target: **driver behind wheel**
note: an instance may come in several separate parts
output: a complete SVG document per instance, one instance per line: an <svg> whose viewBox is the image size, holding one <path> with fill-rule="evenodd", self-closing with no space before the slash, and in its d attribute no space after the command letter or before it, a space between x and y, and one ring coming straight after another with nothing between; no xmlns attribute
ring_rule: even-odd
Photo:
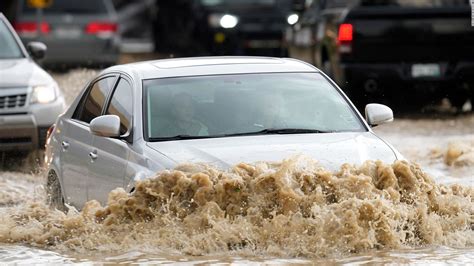
<svg viewBox="0 0 474 266"><path fill-rule="evenodd" d="M168 122L163 128L166 132L166 136L188 135L193 136L205 136L209 135L207 127L203 124L194 118L195 111L194 108L194 103L192 98L189 94L185 93L179 93L174 96L172 100L171 111L170 113L171 117Z"/></svg>

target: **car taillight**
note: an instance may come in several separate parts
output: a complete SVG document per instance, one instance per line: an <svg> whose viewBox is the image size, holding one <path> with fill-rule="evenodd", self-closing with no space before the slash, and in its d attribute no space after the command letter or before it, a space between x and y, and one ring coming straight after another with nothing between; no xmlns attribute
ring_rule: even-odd
<svg viewBox="0 0 474 266"><path fill-rule="evenodd" d="M38 32L38 27L41 32L41 33L46 34L50 33L51 29L49 24L46 22L40 22L42 23L34 22L19 22L14 24L14 27L18 34L37 34Z"/></svg>
<svg viewBox="0 0 474 266"><path fill-rule="evenodd" d="M353 28L352 24L350 24L344 23L346 24L341 24L339 27L338 37L338 41L343 42L349 42L353 40Z"/></svg>
<svg viewBox="0 0 474 266"><path fill-rule="evenodd" d="M353 34L354 34L353 30L353 25L348 23L344 23L339 26L338 36L339 52L342 53L349 53L353 50L351 44L353 40Z"/></svg>
<svg viewBox="0 0 474 266"><path fill-rule="evenodd" d="M91 22L86 26L85 31L87 34L96 35L112 35L112 34L117 32L117 25L116 23L102 22Z"/></svg>

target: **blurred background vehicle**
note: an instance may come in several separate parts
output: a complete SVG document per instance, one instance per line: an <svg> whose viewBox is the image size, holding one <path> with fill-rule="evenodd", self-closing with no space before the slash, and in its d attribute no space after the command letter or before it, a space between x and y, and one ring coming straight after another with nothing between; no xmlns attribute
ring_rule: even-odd
<svg viewBox="0 0 474 266"><path fill-rule="evenodd" d="M57 116L64 111L65 105L64 99L54 79L36 64L33 59L39 59L43 57L46 51L46 47L43 43L33 42L28 44L28 53L6 18L0 12L0 126L0 151L29 151L44 147L48 128L55 122Z"/></svg>
<svg viewBox="0 0 474 266"><path fill-rule="evenodd" d="M50 51L43 61L45 65L53 67L61 66L88 65L111 65L117 62L119 54L120 37L118 31L117 17L110 0L53 1L43 10L32 7L29 0L19 0L14 26L22 41L26 43L32 41L42 41L48 46Z"/></svg>
<svg viewBox="0 0 474 266"><path fill-rule="evenodd" d="M377 101L392 105L403 106L410 110L437 105L444 99L458 110L469 110L466 100L470 98L473 103L473 80L470 74L473 70L473 29L470 25L470 7L467 0L251 0L86 0L82 1L48 0L5 0L0 2L0 10L5 11L25 42L36 40L44 41L51 50L42 62L46 67L65 66L105 66L113 64L171 57L211 55L251 55L288 56L306 61L318 67L334 79L346 92L361 110L368 102ZM38 10L29 7L29 2L42 1L50 3L43 11L43 21L38 25Z"/></svg>
<svg viewBox="0 0 474 266"><path fill-rule="evenodd" d="M420 106L427 103L436 102L445 97L460 110L469 97L473 98L474 50L474 29L470 24L470 1L456 0L437 1L433 0L415 0L411 1L393 0L370 1L366 0L339 0L333 1L315 0L309 1L302 12L300 21L287 32L290 56L299 58L320 67L337 81L357 104L361 109L367 102L378 100L399 104Z"/></svg>
<svg viewBox="0 0 474 266"><path fill-rule="evenodd" d="M283 33L286 27L288 17L292 15L291 6L291 0L188 0L186 1L158 1L158 21L156 39L156 44L161 52L181 50L187 55L256 55L287 56L283 41Z"/></svg>
<svg viewBox="0 0 474 266"><path fill-rule="evenodd" d="M24 43L35 40L43 41L48 46L50 51L42 63L47 66L52 67L85 66L106 66L116 64L119 58L120 49L130 52L148 52L153 51L152 34L152 19L154 4L154 0L137 0L133 1L113 0L92 0L70 1L58 0L52 1L43 9L37 9L27 0L18 0L14 19L14 26Z"/></svg>

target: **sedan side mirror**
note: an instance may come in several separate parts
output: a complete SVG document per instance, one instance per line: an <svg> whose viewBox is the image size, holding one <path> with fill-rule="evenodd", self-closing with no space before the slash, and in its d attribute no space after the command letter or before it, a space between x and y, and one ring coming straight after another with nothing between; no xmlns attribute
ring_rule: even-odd
<svg viewBox="0 0 474 266"><path fill-rule="evenodd" d="M387 106L381 104L377 104L374 103L366 105L365 110L365 114L367 123L371 126L375 126L386 123L391 122L394 120L393 113L393 111Z"/></svg>
<svg viewBox="0 0 474 266"><path fill-rule="evenodd" d="M33 59L38 60L44 58L47 50L47 46L44 43L40 42L29 42L27 45L27 49L30 54L33 58Z"/></svg>
<svg viewBox="0 0 474 266"><path fill-rule="evenodd" d="M105 137L119 137L120 135L120 118L116 115L103 115L93 119L90 123L90 132L95 135Z"/></svg>

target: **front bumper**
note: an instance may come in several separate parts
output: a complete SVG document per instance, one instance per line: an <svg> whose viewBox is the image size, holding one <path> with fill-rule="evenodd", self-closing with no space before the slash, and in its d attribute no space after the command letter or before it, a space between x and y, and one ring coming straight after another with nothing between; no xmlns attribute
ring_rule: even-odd
<svg viewBox="0 0 474 266"><path fill-rule="evenodd" d="M54 123L56 119L64 110L65 104L62 96L55 101L49 104L30 104L26 109L15 112L10 111L5 113L0 112L0 151L23 151L34 150L39 148L43 148L46 140L46 133L49 127Z"/></svg>
<svg viewBox="0 0 474 266"><path fill-rule="evenodd" d="M39 147L38 127L34 116L26 114L27 115L4 115L0 116L0 151L25 150L33 150Z"/></svg>
<svg viewBox="0 0 474 266"><path fill-rule="evenodd" d="M457 63L439 63L440 69L440 75L435 77L412 77L411 68L415 63L341 63L340 76L337 81L345 90L360 93L386 95L403 93L407 93L422 95L426 97L444 97L456 93L471 93L474 89L474 62L459 62Z"/></svg>
<svg viewBox="0 0 474 266"><path fill-rule="evenodd" d="M102 64L109 65L116 64L119 58L119 47L120 45L119 38L114 38L102 39L95 37L87 36L76 39L61 39L47 36L43 36L38 39L46 44L48 49L45 57L42 61L43 64L48 65L104 65ZM34 39L22 38L23 42L26 43Z"/></svg>

